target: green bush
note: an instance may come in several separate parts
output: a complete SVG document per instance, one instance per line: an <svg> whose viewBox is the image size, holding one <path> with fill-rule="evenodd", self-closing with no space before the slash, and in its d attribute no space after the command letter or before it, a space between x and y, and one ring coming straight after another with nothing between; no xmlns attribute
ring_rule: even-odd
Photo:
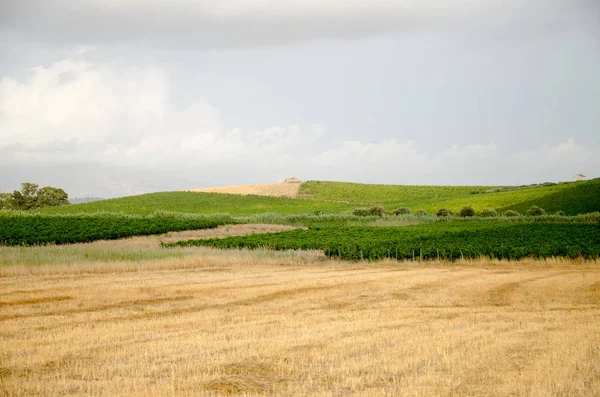
<svg viewBox="0 0 600 397"><path fill-rule="evenodd" d="M546 215L546 211L543 209L537 206L532 206L527 210L526 214L530 216L539 216Z"/></svg>
<svg viewBox="0 0 600 397"><path fill-rule="evenodd" d="M459 215L461 217L473 217L475 214L475 210L470 206L465 206L460 210Z"/></svg>
<svg viewBox="0 0 600 397"><path fill-rule="evenodd" d="M410 209L405 207L400 207L402 208L397 208L396 210L392 211L392 214L395 215L406 215L411 214L411 213Z"/></svg>
<svg viewBox="0 0 600 397"><path fill-rule="evenodd" d="M446 217L452 215L452 213L449 209L445 208L442 208L438 210L436 215L439 217Z"/></svg>
<svg viewBox="0 0 600 397"><path fill-rule="evenodd" d="M428 212L427 211L423 209L420 209L415 212L416 217L417 216L424 216L428 215Z"/></svg>
<svg viewBox="0 0 600 397"><path fill-rule="evenodd" d="M555 215L560 216L564 216L566 215L565 212L561 211L557 211L555 214Z"/></svg>
<svg viewBox="0 0 600 397"><path fill-rule="evenodd" d="M355 209L352 211L352 215L359 216L377 216L381 217L386 213L384 208L380 206L372 206L374 207L366 208L359 208Z"/></svg>
<svg viewBox="0 0 600 397"><path fill-rule="evenodd" d="M506 217L517 217L521 215L517 212L512 210L509 210L504 213L505 218Z"/></svg>
<svg viewBox="0 0 600 397"><path fill-rule="evenodd" d="M484 208L481 213L481 216L484 217L494 217L498 216L498 214L496 210L487 208Z"/></svg>

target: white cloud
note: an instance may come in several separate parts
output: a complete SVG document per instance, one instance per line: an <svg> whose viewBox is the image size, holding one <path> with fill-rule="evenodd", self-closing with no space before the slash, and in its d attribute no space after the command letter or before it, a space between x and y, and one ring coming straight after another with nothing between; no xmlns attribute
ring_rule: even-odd
<svg viewBox="0 0 600 397"><path fill-rule="evenodd" d="M50 174L54 168L72 164L87 164L96 168L121 167L151 170L168 169L182 175L193 175L201 170L205 178L210 175L211 185L224 178L231 183L267 182L293 175L303 178L388 183L425 184L493 184L537 182L544 180L564 180L579 172L593 177L593 171L600 168L600 147L579 145L572 139L554 146L545 146L533 151L508 153L492 142L487 144L453 145L438 153L427 150L426 142L389 140L362 140L330 141L323 126L302 126L292 123L286 126L272 126L256 131L227 127L218 110L202 97L184 106L174 102L169 76L156 67L127 67L95 64L84 60L67 59L48 66L31 68L29 77L22 82L9 77L0 80L0 163L14 167L44 167Z"/></svg>
<svg viewBox="0 0 600 397"><path fill-rule="evenodd" d="M514 154L511 159L512 163L526 172L534 173L558 171L565 173L582 173L587 174L600 169L600 147L596 146L578 145L572 137L566 141L555 145L545 145L539 149Z"/></svg>

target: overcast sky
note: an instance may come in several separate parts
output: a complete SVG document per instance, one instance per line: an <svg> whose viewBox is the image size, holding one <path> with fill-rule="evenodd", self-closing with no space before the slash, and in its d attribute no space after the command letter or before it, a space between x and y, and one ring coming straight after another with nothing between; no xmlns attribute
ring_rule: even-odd
<svg viewBox="0 0 600 397"><path fill-rule="evenodd" d="M236 184L277 182L287 177L394 184L516 184L570 180L577 173L600 178L600 4L595 0L232 0L0 0L0 191L11 191L24 181L64 188L72 197L91 196L109 197L148 192Z"/></svg>

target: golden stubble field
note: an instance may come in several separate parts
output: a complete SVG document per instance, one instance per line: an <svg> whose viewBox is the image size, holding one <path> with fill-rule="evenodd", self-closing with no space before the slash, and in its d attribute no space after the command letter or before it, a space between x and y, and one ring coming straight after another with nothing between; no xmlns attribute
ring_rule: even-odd
<svg viewBox="0 0 600 397"><path fill-rule="evenodd" d="M149 396L264 396L600 396L600 263L579 261L525 261L514 263L483 261L453 263L346 263L326 260L318 255L276 254L198 249L181 257L132 262L92 263L49 266L16 265L0 270L0 394L8 396L34 395Z"/></svg>

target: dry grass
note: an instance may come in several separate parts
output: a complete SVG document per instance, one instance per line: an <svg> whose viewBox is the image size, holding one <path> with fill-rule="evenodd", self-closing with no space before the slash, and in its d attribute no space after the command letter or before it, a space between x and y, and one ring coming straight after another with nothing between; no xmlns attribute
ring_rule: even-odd
<svg viewBox="0 0 600 397"><path fill-rule="evenodd" d="M194 192L203 192L224 193L244 195L256 195L278 197L297 197L298 195L301 183L274 183L270 184L257 184L243 185L227 186L208 188L196 189L188 190Z"/></svg>
<svg viewBox="0 0 600 397"><path fill-rule="evenodd" d="M2 272L0 280L0 395L187 396L267 395L288 396L600 396L600 263L564 260L509 262L481 261L457 263L344 263L292 253L198 250L185 257L152 261L88 264L33 268L29 265Z"/></svg>

